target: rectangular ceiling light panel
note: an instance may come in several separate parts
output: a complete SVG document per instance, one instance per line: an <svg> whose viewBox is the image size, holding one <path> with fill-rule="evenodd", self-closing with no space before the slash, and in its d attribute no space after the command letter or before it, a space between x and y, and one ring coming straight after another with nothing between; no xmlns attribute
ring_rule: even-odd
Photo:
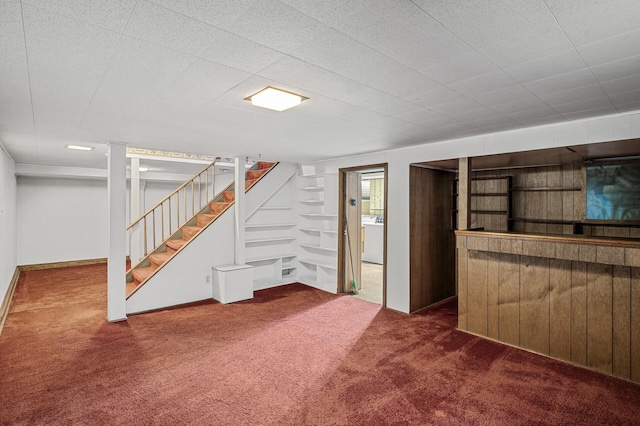
<svg viewBox="0 0 640 426"><path fill-rule="evenodd" d="M307 98L297 94L270 87L266 87L266 88L247 98L253 105L278 111L282 111L298 105Z"/></svg>

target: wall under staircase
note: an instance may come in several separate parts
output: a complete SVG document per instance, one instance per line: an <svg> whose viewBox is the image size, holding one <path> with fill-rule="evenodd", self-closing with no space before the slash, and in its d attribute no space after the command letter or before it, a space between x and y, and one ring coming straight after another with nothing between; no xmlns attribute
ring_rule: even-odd
<svg viewBox="0 0 640 426"><path fill-rule="evenodd" d="M126 313L131 314L209 299L213 295L212 267L234 263L235 244L234 233L234 211L233 206L222 214L158 271L141 287L126 300ZM263 225L265 230L278 228L271 225L285 222L295 227L295 194L297 165L288 163L279 163L246 193L245 204L247 223L254 230ZM257 273L254 285L254 290L296 281L295 266L295 238L287 239L273 236L258 242L243 242L247 250L247 264L253 265ZM294 266L283 278L281 265ZM273 262L272 268L264 268L264 262ZM271 277L268 271L272 271Z"/></svg>

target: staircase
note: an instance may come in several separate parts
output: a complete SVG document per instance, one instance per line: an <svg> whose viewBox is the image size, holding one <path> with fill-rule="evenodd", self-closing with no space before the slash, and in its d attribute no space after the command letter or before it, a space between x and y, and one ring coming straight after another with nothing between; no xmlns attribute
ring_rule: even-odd
<svg viewBox="0 0 640 426"><path fill-rule="evenodd" d="M235 196L235 183L231 183L228 187L213 197L205 207L188 220L178 229L143 258L127 272L126 297L130 297L149 281L151 277L179 253L205 229L234 204ZM250 170L246 171L245 191L249 191L261 178L277 165L277 163L258 161Z"/></svg>

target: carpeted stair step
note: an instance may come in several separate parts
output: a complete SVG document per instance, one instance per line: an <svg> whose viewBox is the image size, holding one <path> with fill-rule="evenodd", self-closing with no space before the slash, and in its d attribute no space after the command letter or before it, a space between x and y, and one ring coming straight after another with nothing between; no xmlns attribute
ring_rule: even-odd
<svg viewBox="0 0 640 426"><path fill-rule="evenodd" d="M246 180L245 183L245 190L247 190L258 180L256 179L252 179L250 180Z"/></svg>
<svg viewBox="0 0 640 426"><path fill-rule="evenodd" d="M234 202L235 198L235 192L233 191L225 191L223 194L224 201L225 203L229 203Z"/></svg>
<svg viewBox="0 0 640 426"><path fill-rule="evenodd" d="M221 213L228 207L230 203L222 202L211 202L209 206L211 214L217 215Z"/></svg>
<svg viewBox="0 0 640 426"><path fill-rule="evenodd" d="M182 238L187 241L193 238L202 228L203 227L195 226L184 226L182 229Z"/></svg>
<svg viewBox="0 0 640 426"><path fill-rule="evenodd" d="M276 163L272 162L270 162L258 161L257 164L259 169L269 169L273 167Z"/></svg>
<svg viewBox="0 0 640 426"><path fill-rule="evenodd" d="M174 253L165 252L161 252L163 253L157 253L150 255L150 262L152 267L156 269L166 262L173 254Z"/></svg>
<svg viewBox="0 0 640 426"><path fill-rule="evenodd" d="M171 239L166 241L167 251L167 252L172 253L174 253L181 248L186 244L187 240L181 239Z"/></svg>
<svg viewBox="0 0 640 426"><path fill-rule="evenodd" d="M249 180L255 180L259 178L267 172L270 170L268 169L259 169L255 170L250 170L246 172L246 179Z"/></svg>
<svg viewBox="0 0 640 426"><path fill-rule="evenodd" d="M146 267L144 268L137 268L132 270L131 272L134 282L135 285L138 285L146 280L155 270L155 268L150 267Z"/></svg>
<svg viewBox="0 0 640 426"><path fill-rule="evenodd" d="M215 219L218 215L219 214L209 214L204 213L200 214L196 214L196 225L199 227L204 227Z"/></svg>

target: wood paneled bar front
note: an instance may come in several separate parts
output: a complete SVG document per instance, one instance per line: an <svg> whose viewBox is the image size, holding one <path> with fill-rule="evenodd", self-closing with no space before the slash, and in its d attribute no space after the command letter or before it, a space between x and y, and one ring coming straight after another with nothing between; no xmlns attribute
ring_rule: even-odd
<svg viewBox="0 0 640 426"><path fill-rule="evenodd" d="M457 275L459 303L459 329L636 382L640 382L640 239L598 237L581 235L557 235L504 232L456 231Z"/></svg>

